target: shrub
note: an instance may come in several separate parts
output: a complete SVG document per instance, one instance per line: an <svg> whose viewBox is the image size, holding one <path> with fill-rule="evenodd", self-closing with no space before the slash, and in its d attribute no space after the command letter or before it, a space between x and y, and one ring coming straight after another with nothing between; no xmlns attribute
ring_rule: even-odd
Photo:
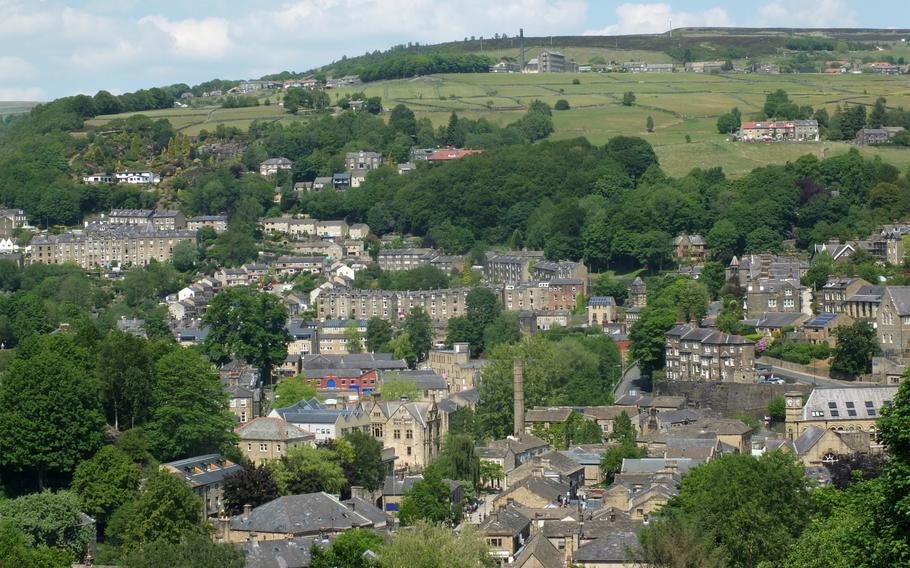
<svg viewBox="0 0 910 568"><path fill-rule="evenodd" d="M568 110L570 109L570 105L568 101L564 99L560 99L555 103L554 108L556 110Z"/></svg>

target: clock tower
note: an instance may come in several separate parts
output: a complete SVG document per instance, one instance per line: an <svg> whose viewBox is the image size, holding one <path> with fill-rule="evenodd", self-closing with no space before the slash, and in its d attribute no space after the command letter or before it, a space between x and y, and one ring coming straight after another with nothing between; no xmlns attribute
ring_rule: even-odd
<svg viewBox="0 0 910 568"><path fill-rule="evenodd" d="M801 392L793 391L785 394L786 407L785 418L785 427L788 439L793 440L799 435L797 430L798 422L802 419L803 395Z"/></svg>

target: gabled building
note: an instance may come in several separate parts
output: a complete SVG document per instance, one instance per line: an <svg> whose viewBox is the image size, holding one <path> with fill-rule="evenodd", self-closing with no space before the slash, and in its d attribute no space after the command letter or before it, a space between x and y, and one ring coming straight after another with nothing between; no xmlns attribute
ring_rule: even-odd
<svg viewBox="0 0 910 568"><path fill-rule="evenodd" d="M276 158L271 158L266 160L260 164L260 174L264 176L274 176L281 170L291 170L293 166L293 162L287 158L281 157Z"/></svg>
<svg viewBox="0 0 910 568"><path fill-rule="evenodd" d="M240 426L235 431L238 437L238 447L247 459L256 465L260 465L269 461L279 459L287 453L291 448L304 445L314 446L315 442L315 435L279 418L271 417L259 417Z"/></svg>
<svg viewBox="0 0 910 568"><path fill-rule="evenodd" d="M681 261L694 262L699 262L705 260L708 254L706 243L703 235L694 234L690 235L680 235L672 239L673 253L674 258Z"/></svg>
<svg viewBox="0 0 910 568"><path fill-rule="evenodd" d="M243 470L241 466L217 454L209 454L166 463L160 466L161 470L175 474L186 482L197 496L202 500L203 508L202 512L204 519L222 514L224 481L225 477Z"/></svg>
<svg viewBox="0 0 910 568"><path fill-rule="evenodd" d="M826 313L841 313L846 311L845 306L849 298L856 294L865 287L871 286L870 283L861 278L831 278L824 286L816 296L816 302L819 306L819 311Z"/></svg>
<svg viewBox="0 0 910 568"><path fill-rule="evenodd" d="M754 342L742 336L732 335L707 328L699 328L686 323L674 327L666 333L666 374L668 380L679 381L751 382L754 377Z"/></svg>
<svg viewBox="0 0 910 568"><path fill-rule="evenodd" d="M865 432L869 434L872 440L876 440L878 435L877 422L882 410L890 406L898 390L898 386L863 386L861 387L816 387L807 398L800 392L791 392L786 394L786 421L785 426L787 439L796 440L807 429L814 426L823 430L831 429L839 431Z"/></svg>
<svg viewBox="0 0 910 568"><path fill-rule="evenodd" d="M384 515L381 511L373 511L369 514L362 508L370 504L361 502L359 507L350 507L333 496L321 492L299 495L283 496L231 518L224 539L229 542L243 542L253 536L262 541L280 540L310 536L338 534L350 529L361 528L374 528L375 524L370 518L375 515Z"/></svg>
<svg viewBox="0 0 910 568"><path fill-rule="evenodd" d="M614 323L616 320L616 302L612 296L593 296L588 300L586 312L588 326L595 327L608 323Z"/></svg>

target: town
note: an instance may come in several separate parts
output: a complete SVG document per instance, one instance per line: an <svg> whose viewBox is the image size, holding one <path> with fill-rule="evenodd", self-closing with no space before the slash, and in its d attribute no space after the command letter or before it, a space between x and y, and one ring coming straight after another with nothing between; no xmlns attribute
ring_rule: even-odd
<svg viewBox="0 0 910 568"><path fill-rule="evenodd" d="M910 112L874 91L841 106L792 85L702 118L720 141L745 151L758 146L803 149L797 159L757 165L736 176L717 166L671 175L654 149L654 121L599 145L557 129L552 117L576 102L569 94L552 106L541 99L516 105L507 120L491 120L469 107L424 117L430 98L385 106L393 97L348 92L388 78L394 65L449 65L445 72L578 84L590 74L795 75L811 72L787 67L802 52L811 53L823 79L900 80L908 71L900 38L864 60L842 54L869 48L792 32L771 58L761 51L677 54L673 45L652 63L640 49L617 61L573 59L519 33L492 39L504 56L441 50L435 59L403 48L342 60L325 68L240 81L215 80L186 89L66 96L0 122L0 567L404 568L422 566L527 568L899 566L910 562L910 449L910 170L868 151L910 152ZM219 98L231 108L280 105L282 118L188 134L154 112ZM632 87L610 104L650 112L647 88ZM827 140L846 146L842 153L826 153Z"/></svg>

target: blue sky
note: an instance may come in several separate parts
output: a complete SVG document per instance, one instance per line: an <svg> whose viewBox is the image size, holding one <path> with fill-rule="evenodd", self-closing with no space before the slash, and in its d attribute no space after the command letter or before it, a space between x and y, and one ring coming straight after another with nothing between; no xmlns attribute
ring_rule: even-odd
<svg viewBox="0 0 910 568"><path fill-rule="evenodd" d="M234 2L225 0L159 0L151 3L134 0L0 0L0 100L46 100L66 95L107 89L115 93L179 82L194 84L213 78L248 78L282 70L305 70L341 57L412 41L430 43L498 33L513 35L523 26L527 35L617 34L663 32L672 18L673 26L910 27L910 13L905 0L860 1L856 0L700 0L652 2L611 2L594 0L251 0Z"/></svg>

